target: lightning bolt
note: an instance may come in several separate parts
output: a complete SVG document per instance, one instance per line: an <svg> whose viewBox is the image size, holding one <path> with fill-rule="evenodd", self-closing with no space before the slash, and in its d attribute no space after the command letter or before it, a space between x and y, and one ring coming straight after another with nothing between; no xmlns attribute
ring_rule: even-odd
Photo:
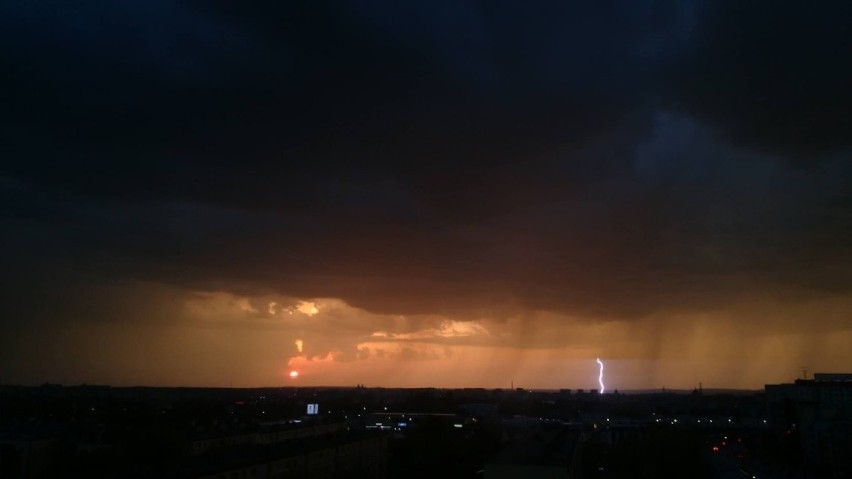
<svg viewBox="0 0 852 479"><path fill-rule="evenodd" d="M603 394L605 390L603 379L604 365L602 361L598 358L596 360L599 366L599 376L598 380L600 385L600 394Z"/></svg>

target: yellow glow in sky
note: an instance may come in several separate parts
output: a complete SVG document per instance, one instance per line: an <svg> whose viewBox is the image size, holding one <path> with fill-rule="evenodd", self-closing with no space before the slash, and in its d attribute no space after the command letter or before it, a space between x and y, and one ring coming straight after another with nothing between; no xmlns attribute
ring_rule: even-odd
<svg viewBox="0 0 852 479"><path fill-rule="evenodd" d="M317 306L314 302L304 301L300 301L296 306L296 310L310 317L315 315L319 313L319 310Z"/></svg>
<svg viewBox="0 0 852 479"><path fill-rule="evenodd" d="M501 318L478 317L467 320L439 315L401 315L369 312L333 298L310 301L281 296L244 297L222 292L195 292L178 298L172 293L143 303L145 317L164 318L159 322L76 322L57 327L50 336L35 330L17 335L20 344L40 346L19 349L23 353L0 360L0 373L7 381L24 383L32 376L43 382L79 384L246 387L277 386L296 372L301 386L458 387L508 387L512 383L524 388L598 388L597 356L606 362L607 389L691 389L701 382L707 388L761 389L764 384L791 381L801 374L801 365L808 365L811 372L846 371L852 362L852 332L847 321L852 299L841 295L791 300L759 296L712 311L698 313L664 312L629 320L597 320L550 312L526 311L519 315ZM276 302L275 314L270 314L266 306Z"/></svg>

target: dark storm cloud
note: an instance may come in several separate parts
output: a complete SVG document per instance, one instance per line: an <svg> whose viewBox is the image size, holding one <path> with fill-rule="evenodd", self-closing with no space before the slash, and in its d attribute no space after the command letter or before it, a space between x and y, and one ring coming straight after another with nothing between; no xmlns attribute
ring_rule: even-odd
<svg viewBox="0 0 852 479"><path fill-rule="evenodd" d="M802 161L811 161L828 152L850 147L852 97L847 90L852 68L848 60L852 45L852 37L847 33L852 26L852 7L849 3L823 2L808 4L797 2L723 2L712 4L707 3L697 8L696 13L700 19L694 34L693 48L670 69L666 84L675 94L673 100L678 107L720 126L738 145L770 151Z"/></svg>
<svg viewBox="0 0 852 479"><path fill-rule="evenodd" d="M70 6L60 2L10 2L2 7L3 110L1 114L3 227L11 247L4 249L6 283L15 284L21 272L83 270L90 274L174 284L190 290L273 291L298 297L337 297L375 312L438 313L498 318L537 308L617 318L641 315L662 308L702 308L750 291L806 294L849 289L850 232L849 99L841 86L849 84L848 6L810 6L806 12L696 6L683 2L575 7L558 1L534 6L507 3L344 4L333 2L188 2L94 2ZM789 159L814 159L808 167Z"/></svg>
<svg viewBox="0 0 852 479"><path fill-rule="evenodd" d="M525 158L530 152L547 151L553 145L579 141L589 133L620 118L625 107L637 100L637 86L619 81L619 77L636 72L639 61L630 44L589 22L588 13L605 20L604 12L571 11L562 7L519 12L529 20L515 23L510 13L495 5L467 13L434 6L416 12L312 4L214 11L155 3L146 6L128 3L75 6L25 4L9 10L4 36L12 48L6 60L11 73L6 90L10 106L6 121L16 130L9 140L20 154L40 159L14 168L62 184L73 174L75 182L66 186L90 193L165 193L253 205L282 206L291 191L313 192L294 179L326 173L353 179L385 173L408 180L445 176L444 165L470 164L468 176L479 173L479 166ZM643 16L629 11L614 17L614 27L632 27L627 36L652 35L641 28ZM259 180L269 173L278 175L291 186ZM481 23L480 31L467 31L470 23ZM252 186L254 191L232 191Z"/></svg>

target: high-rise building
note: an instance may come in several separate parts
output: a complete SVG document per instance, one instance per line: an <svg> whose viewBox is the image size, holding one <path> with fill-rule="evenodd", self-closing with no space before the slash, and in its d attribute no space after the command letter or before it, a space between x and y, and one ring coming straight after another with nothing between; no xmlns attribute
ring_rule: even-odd
<svg viewBox="0 0 852 479"><path fill-rule="evenodd" d="M792 384L766 385L765 389L768 406L768 415L771 427L782 433L798 434L803 458L809 467L832 474L826 477L852 477L852 374L832 374L815 374L813 380L801 379Z"/></svg>

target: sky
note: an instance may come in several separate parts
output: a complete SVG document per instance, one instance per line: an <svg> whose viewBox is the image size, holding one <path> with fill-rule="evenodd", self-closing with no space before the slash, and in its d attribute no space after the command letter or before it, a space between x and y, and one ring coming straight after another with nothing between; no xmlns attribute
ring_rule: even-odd
<svg viewBox="0 0 852 479"><path fill-rule="evenodd" d="M604 361L607 389L758 388L816 372L852 372L852 61L852 2L745 2L655 1L585 2L423 1L16 1L0 4L0 384L87 384L187 386L313 386L598 388L597 357Z"/></svg>

